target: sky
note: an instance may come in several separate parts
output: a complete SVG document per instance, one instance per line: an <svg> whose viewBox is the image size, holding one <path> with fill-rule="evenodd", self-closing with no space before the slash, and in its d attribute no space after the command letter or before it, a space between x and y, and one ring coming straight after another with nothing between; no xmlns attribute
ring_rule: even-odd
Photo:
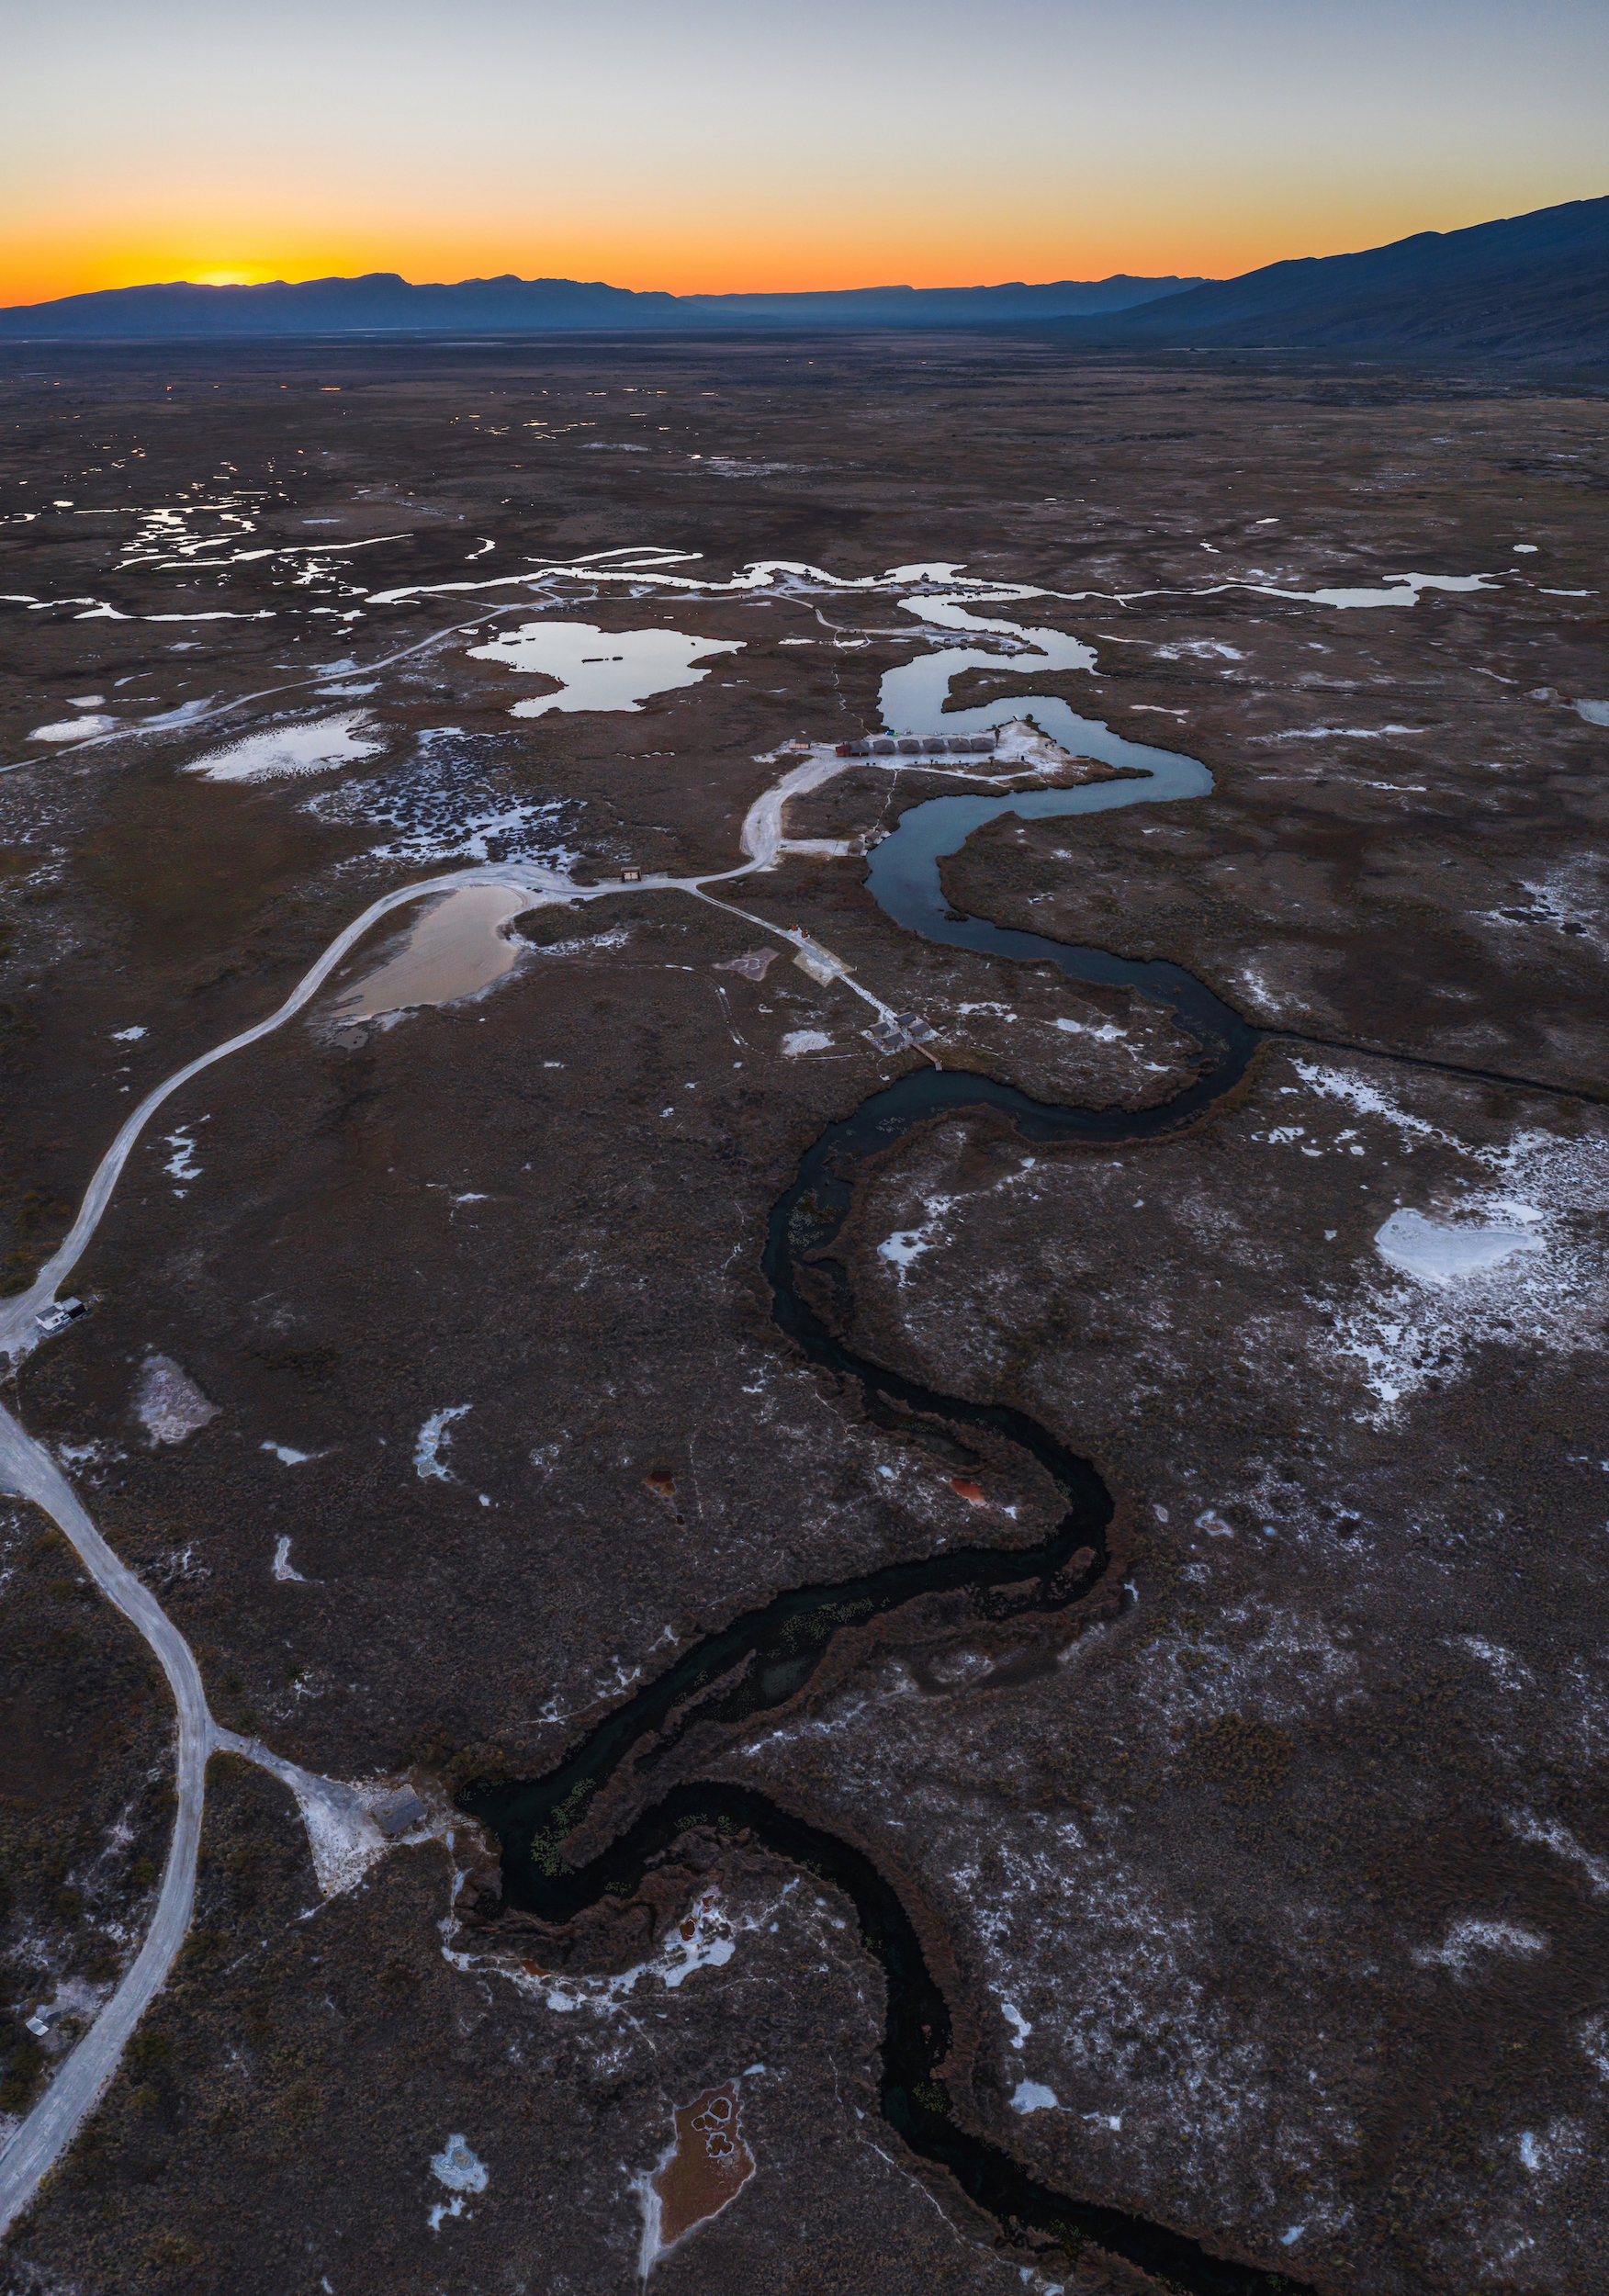
<svg viewBox="0 0 1609 2296"><path fill-rule="evenodd" d="M692 292L1235 273L1291 255L1330 253L1609 192L1609 8L1598 0L57 0L25 10L14 0L6 34L6 118L0 137L0 304L157 280L248 281L393 271L418 281L514 273Z"/></svg>

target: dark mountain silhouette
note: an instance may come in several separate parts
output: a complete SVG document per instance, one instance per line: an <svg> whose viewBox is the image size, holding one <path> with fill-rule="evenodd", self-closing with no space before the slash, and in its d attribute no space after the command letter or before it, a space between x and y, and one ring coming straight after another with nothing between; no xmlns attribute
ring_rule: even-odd
<svg viewBox="0 0 1609 2296"><path fill-rule="evenodd" d="M145 286L0 310L0 340L152 340L332 336L364 333L467 334L817 327L1052 328L1063 339L1101 347L1232 347L1313 349L1427 357L1468 354L1595 361L1609 357L1609 197L1570 203L1445 234L1425 232L1361 253L1282 262L1223 282L1117 276L1103 281L928 289L895 287L816 293L673 296L559 279L500 278L415 286L392 274L244 287Z"/></svg>
<svg viewBox="0 0 1609 2296"><path fill-rule="evenodd" d="M1224 282L1209 282L1111 322L1098 322L1100 340L1130 345L1290 347L1391 353L1427 357L1469 354L1599 360L1609 355L1609 197L1570 203L1445 234L1425 232L1361 253L1278 263ZM1080 321L1065 331L1095 340L1097 322Z"/></svg>
<svg viewBox="0 0 1609 2296"><path fill-rule="evenodd" d="M517 332L789 326L891 326L1021 323L1068 315L1109 313L1197 285L1194 279L1116 276L1101 281L940 289L897 287L822 293L680 297L559 279L520 280L512 276L446 285L411 285L397 275L379 273L357 277L237 287L207 287L180 283L117 289L0 310L0 338L154 339L342 334L358 332Z"/></svg>

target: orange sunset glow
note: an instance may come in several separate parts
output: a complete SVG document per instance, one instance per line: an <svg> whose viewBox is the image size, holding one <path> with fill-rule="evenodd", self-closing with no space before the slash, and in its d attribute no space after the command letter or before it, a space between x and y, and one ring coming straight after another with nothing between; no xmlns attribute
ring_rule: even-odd
<svg viewBox="0 0 1609 2296"><path fill-rule="evenodd" d="M0 302L15 303L162 279L231 284L389 270L414 280L557 276L685 293L1183 274L1222 276L1289 256L1323 254L1593 194L1602 129L1583 74L1562 74L1544 26L1462 11L1451 63L1441 6L1389 22L1392 71L1381 76L1370 27L1386 37L1389 13L1370 4L1339 20L1263 10L1256 39L1226 50L1215 16L1145 0L1119 26L1082 10L1009 0L987 28L950 6L819 9L809 42L734 6L701 8L698 69L688 71L687 26L628 0L586 19L480 4L455 16L456 38L421 16L402 39L368 6L330 21L293 6L267 31L250 8L201 36L187 8L166 8L167 43L99 5L40 19L18 36L9 62L17 97L5 160ZM298 23L321 61L302 67Z"/></svg>

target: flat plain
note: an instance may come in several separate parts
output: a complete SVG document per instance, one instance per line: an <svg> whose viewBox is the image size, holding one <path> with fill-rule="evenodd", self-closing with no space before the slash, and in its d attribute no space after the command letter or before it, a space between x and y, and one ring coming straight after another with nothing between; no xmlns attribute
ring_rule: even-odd
<svg viewBox="0 0 1609 2296"><path fill-rule="evenodd" d="M1078 356L1030 338L892 337L46 353L6 379L0 553L0 1260L15 1298L50 1257L129 1109L167 1075L268 1016L371 902L477 867L489 880L388 914L287 1024L182 1086L150 1120L66 1288L89 1311L18 1348L4 1400L188 1641L218 1724L189 1938L98 2108L8 2239L6 2290L1595 2290L1605 2279L1609 1897L1605 1209L1609 1209L1603 398L1591 381L1244 355ZM847 1595L799 1679L748 1655L681 1690L599 1793L537 1836L533 1871L582 1866L675 1793L753 1794L868 1861L902 1903L950 2020L930 2109L1070 2203L1064 2223L1001 2213L891 2120L883 2057L889 1976L845 1879L714 1813L568 1922L548 1921L486 1818L731 1623L794 1593L1052 1538L1067 1494L1001 1422L887 1406L778 1324L767 1223L824 1130L932 1065L1101 1118L1104 1137L1035 1139L1000 1101L937 1106L852 1155L792 1228L800 1296L842 1348L927 1394L1026 1415L1110 1494L1097 1566L1007 1603L938 1581L877 1610ZM4 2128L23 2125L148 1929L174 1799L162 1677L38 1508L5 1502ZM940 754L857 755L787 804L771 864L738 876L744 820L794 760L883 733L901 668L951 647L947 710L1085 723L1207 768L1198 796ZM994 814L940 864L946 910L1128 964L1011 960L902 926L872 889L880 842L935 794L1063 789L1106 809ZM1219 1059L1142 974L1182 967L1256 1034L1231 1085L1167 1120ZM253 1748L419 1817L353 1835L346 1862ZM874 1042L867 1000L927 1021L931 1045ZM1139 2228L1114 2247L1075 2203Z"/></svg>

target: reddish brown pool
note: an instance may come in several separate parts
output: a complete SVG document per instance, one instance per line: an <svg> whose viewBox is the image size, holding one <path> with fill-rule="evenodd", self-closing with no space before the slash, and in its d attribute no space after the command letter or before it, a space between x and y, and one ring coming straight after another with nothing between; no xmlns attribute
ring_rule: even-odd
<svg viewBox="0 0 1609 2296"><path fill-rule="evenodd" d="M673 2149L650 2180L659 2202L658 2248L668 2248L727 2205L755 2171L755 2163L740 2132L740 2110L735 2083L707 2090L674 2113L675 2139Z"/></svg>

